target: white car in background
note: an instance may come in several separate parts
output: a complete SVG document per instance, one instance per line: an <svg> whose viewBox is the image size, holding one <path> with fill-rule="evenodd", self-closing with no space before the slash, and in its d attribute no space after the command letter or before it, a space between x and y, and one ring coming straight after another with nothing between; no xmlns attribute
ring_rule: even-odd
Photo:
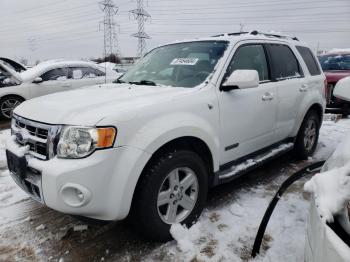
<svg viewBox="0 0 350 262"><path fill-rule="evenodd" d="M52 60L41 63L34 67L19 73L12 69L9 65L0 60L0 70L2 77L0 84L0 117L4 119L10 119L14 108L24 101L36 97L58 92L67 91L81 87L112 82L118 78L119 74L112 70L103 68L91 62L81 61Z"/></svg>
<svg viewBox="0 0 350 262"><path fill-rule="evenodd" d="M350 261L350 149L350 133L347 138L340 144L332 155L323 166L322 171L305 184L305 189L313 194L313 199L308 224L305 251L305 261L312 262L345 262ZM333 94L335 97L346 101L350 101L350 76L337 81Z"/></svg>

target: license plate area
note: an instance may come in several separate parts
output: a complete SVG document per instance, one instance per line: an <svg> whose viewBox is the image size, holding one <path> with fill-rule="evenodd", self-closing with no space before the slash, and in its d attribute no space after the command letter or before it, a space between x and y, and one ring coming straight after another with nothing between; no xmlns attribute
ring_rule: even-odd
<svg viewBox="0 0 350 262"><path fill-rule="evenodd" d="M6 153L8 166L9 171L11 172L19 178L24 179L26 175L27 165L27 163L25 157L19 157L13 153L7 150L6 149Z"/></svg>

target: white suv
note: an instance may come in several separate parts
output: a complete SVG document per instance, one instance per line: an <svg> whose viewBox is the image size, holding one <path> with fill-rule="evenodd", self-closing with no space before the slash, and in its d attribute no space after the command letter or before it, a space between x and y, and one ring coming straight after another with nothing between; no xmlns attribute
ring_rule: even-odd
<svg viewBox="0 0 350 262"><path fill-rule="evenodd" d="M154 49L115 83L100 87L55 94L25 102L15 109L12 121L12 136L7 145L8 165L14 180L35 199L60 212L104 220L120 220L130 216L142 233L152 239L165 240L170 238L169 229L172 223L192 224L200 215L206 200L208 188L236 178L267 160L294 148L299 157L306 158L314 152L316 146L325 103L324 91L325 77L313 53L302 43L284 36L264 34L254 31L250 33L230 34L169 44Z"/></svg>

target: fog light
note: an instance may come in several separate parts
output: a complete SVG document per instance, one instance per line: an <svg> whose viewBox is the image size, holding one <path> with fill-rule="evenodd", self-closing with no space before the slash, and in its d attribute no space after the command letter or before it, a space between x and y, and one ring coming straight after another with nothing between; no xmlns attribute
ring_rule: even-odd
<svg viewBox="0 0 350 262"><path fill-rule="evenodd" d="M85 205L90 202L91 196L91 192L86 188L82 186L77 184L72 184L71 183L64 185L61 189L60 194L65 204L72 207L80 207Z"/></svg>

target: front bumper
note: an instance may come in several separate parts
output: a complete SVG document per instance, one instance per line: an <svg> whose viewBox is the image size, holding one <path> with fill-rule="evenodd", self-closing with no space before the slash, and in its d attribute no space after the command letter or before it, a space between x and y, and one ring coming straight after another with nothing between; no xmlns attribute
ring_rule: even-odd
<svg viewBox="0 0 350 262"><path fill-rule="evenodd" d="M29 191L27 187L20 186L35 199L45 204L51 208L64 213L89 217L96 219L107 220L120 220L126 217L130 208L133 194L136 184L144 166L151 156L147 153L139 149L125 146L103 150L98 150L88 157L81 159L59 159L56 157L47 161L43 161L33 158L27 158L28 168L37 172L38 178L36 182L41 195L39 199ZM12 175L19 186L22 184L12 173Z"/></svg>

